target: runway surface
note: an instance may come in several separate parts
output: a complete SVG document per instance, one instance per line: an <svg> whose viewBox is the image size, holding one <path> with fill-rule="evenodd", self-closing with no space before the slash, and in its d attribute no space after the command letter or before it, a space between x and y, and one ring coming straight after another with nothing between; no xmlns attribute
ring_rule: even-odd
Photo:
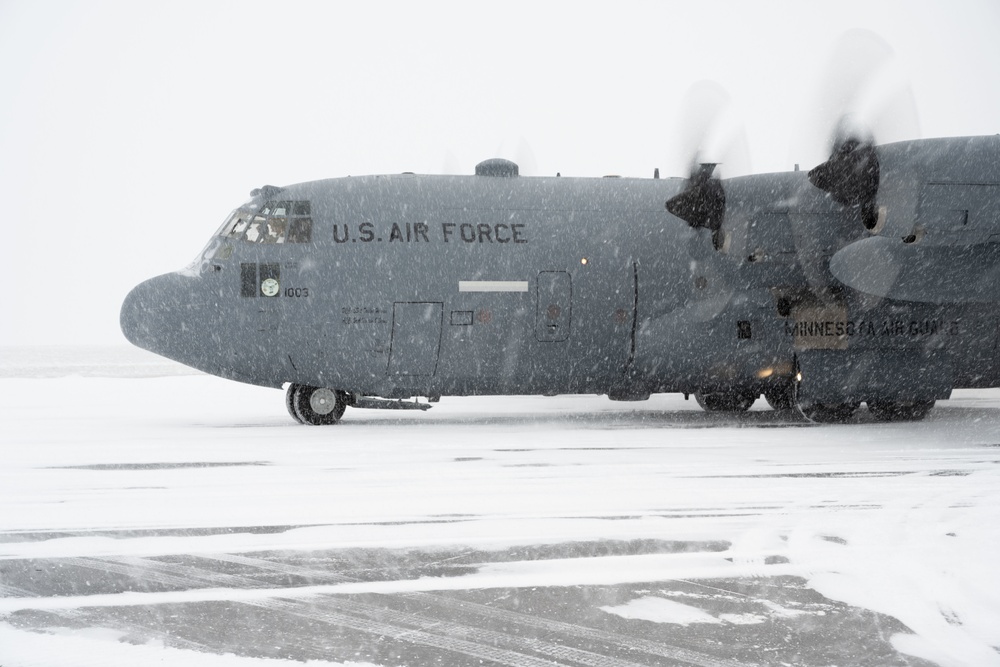
<svg viewBox="0 0 1000 667"><path fill-rule="evenodd" d="M343 423L332 427L299 426L285 414L281 392L236 384L116 353L37 355L6 351L0 369L0 666L168 663L204 665L359 664L370 665L1000 665L1000 579L995 568L1000 533L1000 390L959 391L918 424L877 424L863 411L849 425L815 426L758 404L747 416L710 416L680 396L662 395L640 403L614 403L603 397L447 398L427 413L348 410Z"/></svg>

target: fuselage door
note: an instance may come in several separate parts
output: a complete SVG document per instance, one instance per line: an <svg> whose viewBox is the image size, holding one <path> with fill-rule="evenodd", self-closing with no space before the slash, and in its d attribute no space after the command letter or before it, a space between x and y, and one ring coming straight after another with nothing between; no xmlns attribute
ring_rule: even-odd
<svg viewBox="0 0 1000 667"><path fill-rule="evenodd" d="M435 374L438 360L441 339L443 304L439 302L396 302L393 307L392 337L387 371L387 375L420 376L431 376Z"/></svg>
<svg viewBox="0 0 1000 667"><path fill-rule="evenodd" d="M570 273L562 271L542 271L537 278L537 297L535 334L538 341L547 342L557 342L567 340L570 334L572 307L572 290Z"/></svg>

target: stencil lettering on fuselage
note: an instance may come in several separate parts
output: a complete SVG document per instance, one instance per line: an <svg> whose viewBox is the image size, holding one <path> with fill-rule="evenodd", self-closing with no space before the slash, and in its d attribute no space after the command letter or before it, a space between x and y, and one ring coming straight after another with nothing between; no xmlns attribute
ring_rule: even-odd
<svg viewBox="0 0 1000 667"><path fill-rule="evenodd" d="M433 225L421 222L411 223L395 223L380 225L370 222L364 222L356 225L340 223L333 224L333 240L339 244L360 243L364 244L379 243L448 243L516 245L528 243L527 224L523 223L475 223L444 223Z"/></svg>

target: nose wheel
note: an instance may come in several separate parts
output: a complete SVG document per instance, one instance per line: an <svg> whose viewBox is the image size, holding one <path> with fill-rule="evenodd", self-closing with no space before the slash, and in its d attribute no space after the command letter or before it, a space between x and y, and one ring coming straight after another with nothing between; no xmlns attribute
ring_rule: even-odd
<svg viewBox="0 0 1000 667"><path fill-rule="evenodd" d="M347 404L347 397L345 392L324 387L316 387L293 384L288 387L286 394L286 407L289 413L297 422L312 425L328 425L337 423L344 414Z"/></svg>

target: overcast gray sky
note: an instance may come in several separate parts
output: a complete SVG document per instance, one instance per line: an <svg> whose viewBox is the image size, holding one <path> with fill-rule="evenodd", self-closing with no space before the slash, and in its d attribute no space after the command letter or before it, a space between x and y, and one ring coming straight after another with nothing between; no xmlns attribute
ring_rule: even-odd
<svg viewBox="0 0 1000 667"><path fill-rule="evenodd" d="M0 0L0 189L6 212L1 254L8 277L0 318L0 345L124 342L118 328L118 308L128 289L145 278L183 267L196 255L230 210L245 200L253 187L367 173L471 173L476 162L498 154L522 162L522 173L584 176L680 174L689 158L679 119L695 82L716 81L731 97L730 117L744 124L753 172L815 166L827 139L814 129L837 75L830 58L845 31L860 28L879 36L894 54L872 87L888 90L909 83L920 125L899 121L878 139L1000 133L1000 4L991 0L820 2L426 2L100 1Z"/></svg>

